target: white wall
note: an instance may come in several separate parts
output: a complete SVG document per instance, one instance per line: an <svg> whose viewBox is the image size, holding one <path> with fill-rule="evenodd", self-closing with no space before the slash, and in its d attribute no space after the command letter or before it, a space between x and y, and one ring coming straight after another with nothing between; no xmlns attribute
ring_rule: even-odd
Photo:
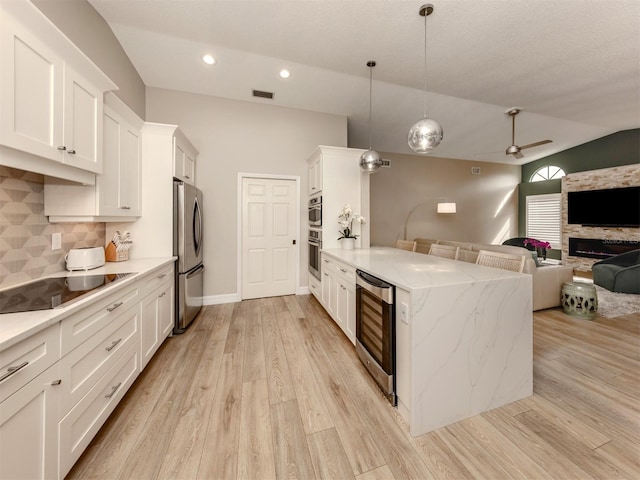
<svg viewBox="0 0 640 480"><path fill-rule="evenodd" d="M147 87L146 102L146 120L152 122L177 124L200 152L196 166L196 186L204 192L205 232L204 256L205 270L204 297L237 294L237 224L238 172L300 176L301 203L299 244L300 248L300 284L306 287L308 266L306 206L307 178L307 158L318 145L347 146L347 117L305 111Z"/></svg>

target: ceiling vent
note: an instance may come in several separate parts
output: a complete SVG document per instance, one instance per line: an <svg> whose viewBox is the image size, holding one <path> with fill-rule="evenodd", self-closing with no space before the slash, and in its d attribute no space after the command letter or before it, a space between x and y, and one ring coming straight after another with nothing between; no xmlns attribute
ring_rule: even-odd
<svg viewBox="0 0 640 480"><path fill-rule="evenodd" d="M253 90L253 96L256 97L269 99L273 99L274 94L273 92L269 92L257 90Z"/></svg>
<svg viewBox="0 0 640 480"><path fill-rule="evenodd" d="M387 159L381 159L381 167L391 167L391 161Z"/></svg>
<svg viewBox="0 0 640 480"><path fill-rule="evenodd" d="M471 173L474 175L479 175L481 172L481 168L479 167L472 167L471 169Z"/></svg>

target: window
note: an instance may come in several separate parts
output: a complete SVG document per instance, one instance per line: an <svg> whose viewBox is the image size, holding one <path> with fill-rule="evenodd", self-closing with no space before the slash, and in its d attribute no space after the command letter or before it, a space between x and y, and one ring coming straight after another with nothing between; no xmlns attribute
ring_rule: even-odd
<svg viewBox="0 0 640 480"><path fill-rule="evenodd" d="M547 165L540 168L530 177L530 182L544 181L554 179L558 179L563 177L566 175L563 169L559 168L561 167Z"/></svg>
<svg viewBox="0 0 640 480"><path fill-rule="evenodd" d="M552 248L557 249L561 249L561 193L554 193L556 194L532 195L526 197L526 236L550 243Z"/></svg>

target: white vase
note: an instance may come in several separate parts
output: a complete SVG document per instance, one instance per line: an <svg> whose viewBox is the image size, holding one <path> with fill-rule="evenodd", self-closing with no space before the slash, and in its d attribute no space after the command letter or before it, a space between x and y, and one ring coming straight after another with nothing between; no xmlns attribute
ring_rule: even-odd
<svg viewBox="0 0 640 480"><path fill-rule="evenodd" d="M355 239L353 238L343 238L340 240L342 247L342 249L347 250L352 250L354 249L354 245Z"/></svg>

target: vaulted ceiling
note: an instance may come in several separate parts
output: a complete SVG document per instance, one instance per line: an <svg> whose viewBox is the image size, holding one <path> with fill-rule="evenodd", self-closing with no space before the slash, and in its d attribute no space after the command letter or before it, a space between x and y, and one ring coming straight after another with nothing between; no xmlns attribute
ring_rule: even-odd
<svg viewBox="0 0 640 480"><path fill-rule="evenodd" d="M423 116L424 48L424 18L418 15L421 2L394 0L89 0L111 27L147 86L156 87L348 116L349 147L368 148L369 72L365 62L374 60L372 147L381 152L412 153L406 143L408 127ZM427 115L443 124L444 140L432 154L443 157L522 164L620 130L640 127L640 0L595 1L591 0L434 0L434 12L427 20ZM522 145L549 138L554 142L524 151L525 158L517 160L503 152L511 143L511 119L504 113L513 106L523 109L516 122L516 144ZM252 97L252 89L274 92L273 100ZM206 66L200 58L208 52L218 60L215 66ZM282 67L291 70L291 77L285 80L277 76Z"/></svg>

